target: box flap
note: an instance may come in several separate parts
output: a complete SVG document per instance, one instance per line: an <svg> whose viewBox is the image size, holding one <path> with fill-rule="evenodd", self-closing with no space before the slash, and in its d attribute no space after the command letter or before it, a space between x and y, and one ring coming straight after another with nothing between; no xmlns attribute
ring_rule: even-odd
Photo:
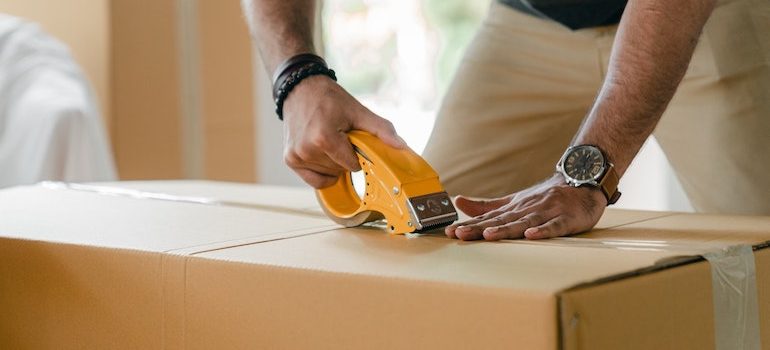
<svg viewBox="0 0 770 350"><path fill-rule="evenodd" d="M770 216L751 216L673 213L669 215L623 225L612 230L602 230L580 235L580 238L621 241L636 241L652 243L668 244L669 249L675 245L688 245L692 244L705 245L760 244L770 240ZM660 249L665 249L666 245L662 245Z"/></svg>
<svg viewBox="0 0 770 350"><path fill-rule="evenodd" d="M770 240L769 217L725 217L677 213L616 210L607 210L597 227L589 233L568 237L539 241L515 240L496 242L463 242L449 239L440 234L416 236L399 236L389 235L376 228L333 229L316 235L300 237L287 241L269 242L257 245L247 245L202 253L197 256L258 264L375 276L444 282L543 293L556 293L577 286L610 280L666 268L682 262L681 257L687 257L690 261L702 253L727 244L746 244L759 245Z"/></svg>
<svg viewBox="0 0 770 350"><path fill-rule="evenodd" d="M503 288L527 292L552 294L576 284L653 265L659 260L669 256L670 252L645 250L627 251L615 249L583 249L568 242L557 244L547 241L462 242L439 235L422 236L415 238L385 234L382 230L371 228L354 228L350 229L335 229L313 235L253 245L247 245L202 253L197 256L231 261L324 271L441 282L497 288Z"/></svg>
<svg viewBox="0 0 770 350"><path fill-rule="evenodd" d="M222 247L222 241L234 245L316 232L336 226L329 219L252 209L160 200L150 200L121 196L112 196L92 192L54 189L43 186L26 186L0 191L0 236L12 238L115 248L122 248L163 252L193 247L198 250Z"/></svg>

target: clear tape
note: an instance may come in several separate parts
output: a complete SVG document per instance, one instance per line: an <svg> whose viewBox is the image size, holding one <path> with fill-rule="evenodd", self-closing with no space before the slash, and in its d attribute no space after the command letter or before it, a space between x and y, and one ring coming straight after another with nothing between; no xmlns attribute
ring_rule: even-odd
<svg viewBox="0 0 770 350"><path fill-rule="evenodd" d="M115 187L61 182L48 181L40 183L40 186L51 189L60 190L70 190L95 193L97 194L132 198L137 199L143 199L167 201L207 205L235 207L249 209L255 209L290 214L323 218L327 217L323 213L308 209L291 208L264 204L236 202L237 201L226 201L203 197L172 195L168 194Z"/></svg>
<svg viewBox="0 0 770 350"><path fill-rule="evenodd" d="M736 349L747 350L757 350L761 348L755 269L755 264L752 247L747 245L736 245L709 252L702 255L711 263L715 335L716 350L732 350Z"/></svg>
<svg viewBox="0 0 770 350"><path fill-rule="evenodd" d="M638 251L667 251L690 252L697 255L709 248L714 247L711 245L693 245L692 242L677 242L661 240L645 240L635 239L631 240L619 239L603 239L572 237L558 237L542 241L521 241L528 243L591 248L599 248Z"/></svg>

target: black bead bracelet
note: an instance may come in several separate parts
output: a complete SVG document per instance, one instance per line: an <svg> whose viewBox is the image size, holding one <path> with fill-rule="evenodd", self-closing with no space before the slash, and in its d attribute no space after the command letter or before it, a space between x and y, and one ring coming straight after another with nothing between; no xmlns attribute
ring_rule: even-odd
<svg viewBox="0 0 770 350"><path fill-rule="evenodd" d="M316 75L325 75L336 81L336 75L334 70L328 68L325 61L318 56L311 54L300 54L289 59L280 65L274 76L273 91L273 96L276 107L276 112L280 120L283 120L283 107L285 100L290 92L304 79Z"/></svg>

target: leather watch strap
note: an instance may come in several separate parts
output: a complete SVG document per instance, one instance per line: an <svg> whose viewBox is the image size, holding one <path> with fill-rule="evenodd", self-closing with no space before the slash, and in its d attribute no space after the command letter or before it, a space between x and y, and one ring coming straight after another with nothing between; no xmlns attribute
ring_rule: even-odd
<svg viewBox="0 0 770 350"><path fill-rule="evenodd" d="M621 191L618 191L619 177L612 163L610 163L606 171L599 184L599 188L600 188L607 199L608 203L607 205L611 205L617 202L621 195Z"/></svg>

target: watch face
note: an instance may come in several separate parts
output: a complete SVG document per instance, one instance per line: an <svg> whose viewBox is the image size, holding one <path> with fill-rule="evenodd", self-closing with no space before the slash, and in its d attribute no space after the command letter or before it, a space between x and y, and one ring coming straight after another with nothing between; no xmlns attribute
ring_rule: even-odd
<svg viewBox="0 0 770 350"><path fill-rule="evenodd" d="M585 146L578 146L573 149L567 154L563 164L564 171L569 177L581 182L587 182L598 179L601 175L604 169L605 165L604 157L599 149L593 146L583 145Z"/></svg>

